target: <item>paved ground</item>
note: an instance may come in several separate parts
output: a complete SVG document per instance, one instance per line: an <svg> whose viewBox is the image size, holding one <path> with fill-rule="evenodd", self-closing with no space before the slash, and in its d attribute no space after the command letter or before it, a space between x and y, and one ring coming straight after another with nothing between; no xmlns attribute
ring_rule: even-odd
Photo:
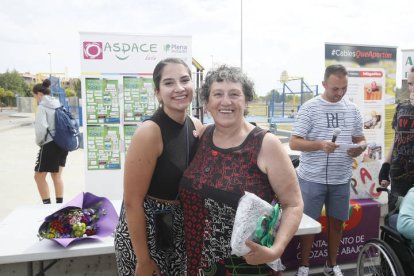
<svg viewBox="0 0 414 276"><path fill-rule="evenodd" d="M34 113L17 113L16 110L4 109L0 114L0 139L1 143L0 166L0 221L16 207L20 205L42 203L37 190L36 184L33 178L35 162L39 148L35 143L34 129L33 125L34 119ZM66 166L63 175L65 187L64 200L69 200L85 189L84 170L84 158L83 149L78 149L77 151L69 153ZM53 185L49 176L48 178L51 190L51 195L54 195Z"/></svg>

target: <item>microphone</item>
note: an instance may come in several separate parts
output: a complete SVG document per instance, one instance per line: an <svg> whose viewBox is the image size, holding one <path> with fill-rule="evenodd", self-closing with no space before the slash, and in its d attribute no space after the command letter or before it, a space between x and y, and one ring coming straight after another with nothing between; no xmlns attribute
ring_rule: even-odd
<svg viewBox="0 0 414 276"><path fill-rule="evenodd" d="M335 128L333 132L332 142L335 143L336 140L339 134L341 133L341 129L339 128Z"/></svg>

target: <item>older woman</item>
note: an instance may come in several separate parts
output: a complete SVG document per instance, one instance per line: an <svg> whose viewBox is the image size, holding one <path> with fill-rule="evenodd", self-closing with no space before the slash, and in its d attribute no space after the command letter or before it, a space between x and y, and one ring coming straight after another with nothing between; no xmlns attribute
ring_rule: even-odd
<svg viewBox="0 0 414 276"><path fill-rule="evenodd" d="M247 112L247 102L251 101L254 95L253 84L237 67L222 66L208 74L202 88L201 95L215 123L206 127L194 159L184 174L180 184L180 195L184 216L184 225L186 246L188 275L235 275L241 273L252 275L274 275L271 269L265 264L281 257L282 253L296 231L302 216L303 204L295 171L289 157L276 136L247 122L244 116ZM281 224L274 243L270 248L246 241L252 251L242 258L231 256L230 240L238 202L245 191L253 193L270 203L276 194L283 209Z"/></svg>

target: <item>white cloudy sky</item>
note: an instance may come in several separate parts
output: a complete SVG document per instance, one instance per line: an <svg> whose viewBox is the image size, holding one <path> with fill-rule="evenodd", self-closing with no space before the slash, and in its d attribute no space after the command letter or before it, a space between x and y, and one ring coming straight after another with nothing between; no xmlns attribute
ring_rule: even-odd
<svg viewBox="0 0 414 276"><path fill-rule="evenodd" d="M400 86L401 72L400 49L414 49L414 0L408 0L284 0L93 0L0 0L0 73L15 69L21 72L49 72L50 52L53 72L68 72L69 76L78 77L80 73L79 42L79 31L92 32L116 32L132 34L156 34L191 35L193 43L193 57L207 69L215 65L223 63L239 66L241 62L241 32L243 35L243 70L255 81L257 93L262 96L272 89L281 86L278 80L282 71L286 69L290 76L303 76L308 84L320 84L324 68L324 42L394 46L398 46L397 86ZM241 31L241 1L243 1L243 26Z"/></svg>

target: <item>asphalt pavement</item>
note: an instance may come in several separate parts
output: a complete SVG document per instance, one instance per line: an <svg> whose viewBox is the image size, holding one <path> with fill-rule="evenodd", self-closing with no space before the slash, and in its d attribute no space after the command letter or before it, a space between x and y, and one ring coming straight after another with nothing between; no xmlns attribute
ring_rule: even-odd
<svg viewBox="0 0 414 276"><path fill-rule="evenodd" d="M34 180L34 167L39 148L35 143L35 138L33 122L34 122L34 113L19 113L14 109L3 109L0 113L0 140L2 149L0 155L0 221L4 219L12 210L19 206L24 205L38 204L42 202L38 192L36 184ZM66 166L63 172L64 187L64 202L71 199L85 190L85 164L83 149L79 149L68 154ZM54 202L54 193L53 184L49 175L48 179L52 202Z"/></svg>

